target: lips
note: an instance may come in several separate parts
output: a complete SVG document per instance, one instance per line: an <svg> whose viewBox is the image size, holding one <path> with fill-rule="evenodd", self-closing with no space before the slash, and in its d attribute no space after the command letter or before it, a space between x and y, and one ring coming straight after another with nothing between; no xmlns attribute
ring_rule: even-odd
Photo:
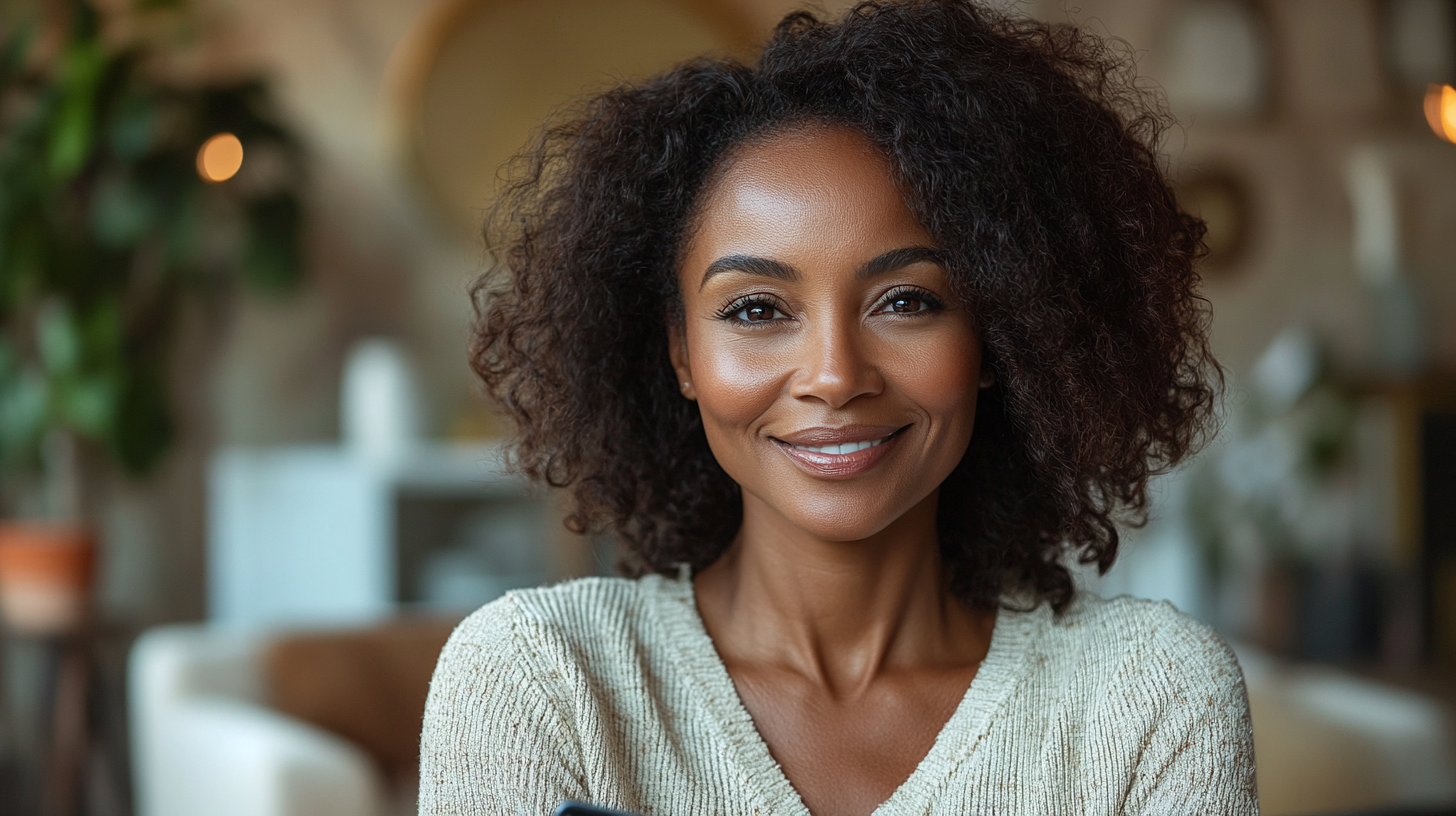
<svg viewBox="0 0 1456 816"><path fill-rule="evenodd" d="M805 429L783 437L772 437L774 443L791 461L811 475L822 478L847 479L862 475L877 466L896 446L904 426L853 425L836 428L815 428Z"/></svg>

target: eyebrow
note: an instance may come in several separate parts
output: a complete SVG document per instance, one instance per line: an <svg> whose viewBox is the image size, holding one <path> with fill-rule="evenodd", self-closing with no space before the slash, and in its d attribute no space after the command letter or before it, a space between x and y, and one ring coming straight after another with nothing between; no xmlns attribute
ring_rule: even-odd
<svg viewBox="0 0 1456 816"><path fill-rule="evenodd" d="M895 249L885 252L862 265L856 272L856 277L861 280L897 270L916 263L927 262L945 267L946 256L943 251L929 247L920 246Z"/></svg>
<svg viewBox="0 0 1456 816"><path fill-rule="evenodd" d="M788 281L794 281L800 277L797 269L790 265L776 260L743 254L735 254L722 257L709 264L700 283L700 289L715 275L730 271L738 271L754 275Z"/></svg>
<svg viewBox="0 0 1456 816"><path fill-rule="evenodd" d="M799 280L800 274L794 266L776 260L744 254L735 254L722 257L709 264L700 283L700 291L714 275L726 272L735 271L787 281ZM897 270L916 263L929 262L944 266L946 256L943 251L929 247L906 247L888 251L868 261L856 270L856 277L861 280Z"/></svg>

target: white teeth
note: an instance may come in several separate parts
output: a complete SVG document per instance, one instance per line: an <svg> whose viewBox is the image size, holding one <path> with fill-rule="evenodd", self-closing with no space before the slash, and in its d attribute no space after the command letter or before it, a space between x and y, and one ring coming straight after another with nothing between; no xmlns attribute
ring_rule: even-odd
<svg viewBox="0 0 1456 816"><path fill-rule="evenodd" d="M824 454L841 455L852 453L882 444L888 437L878 440L858 442L852 442L835 445L815 446L804 446L794 445L797 449Z"/></svg>

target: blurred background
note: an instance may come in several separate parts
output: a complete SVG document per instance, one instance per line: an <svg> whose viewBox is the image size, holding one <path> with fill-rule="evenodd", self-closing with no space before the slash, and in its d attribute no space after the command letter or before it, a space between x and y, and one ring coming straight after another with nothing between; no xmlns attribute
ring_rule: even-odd
<svg viewBox="0 0 1456 816"><path fill-rule="evenodd" d="M0 10L0 813L20 816L413 813L419 719L432 662L455 620L509 588L611 571L612 542L566 534L557 497L527 490L500 469L495 453L503 424L481 402L465 361L470 282L482 269L479 223L498 170L549 112L585 90L648 74L703 51L749 57L792 0L4 0ZM1203 269L1216 355L1230 371L1223 432L1205 453L1157 483L1157 511L1108 576L1082 575L1094 590L1163 599L1214 625L1236 645L1249 685L1265 814L1456 813L1456 80L1456 0L1030 0L998 6L1118 38L1149 87L1163 89L1179 122L1163 146L1183 203L1210 223Z"/></svg>

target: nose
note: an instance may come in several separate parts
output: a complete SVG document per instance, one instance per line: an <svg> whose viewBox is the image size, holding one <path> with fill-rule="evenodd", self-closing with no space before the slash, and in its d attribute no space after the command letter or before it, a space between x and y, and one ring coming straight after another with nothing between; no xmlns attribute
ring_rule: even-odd
<svg viewBox="0 0 1456 816"><path fill-rule="evenodd" d="M800 357L796 375L790 385L790 395L796 399L817 400L836 410L858 397L875 395L883 390L884 380L871 352L873 341L862 335L858 321L847 317L828 319L811 331L805 332L798 350Z"/></svg>

